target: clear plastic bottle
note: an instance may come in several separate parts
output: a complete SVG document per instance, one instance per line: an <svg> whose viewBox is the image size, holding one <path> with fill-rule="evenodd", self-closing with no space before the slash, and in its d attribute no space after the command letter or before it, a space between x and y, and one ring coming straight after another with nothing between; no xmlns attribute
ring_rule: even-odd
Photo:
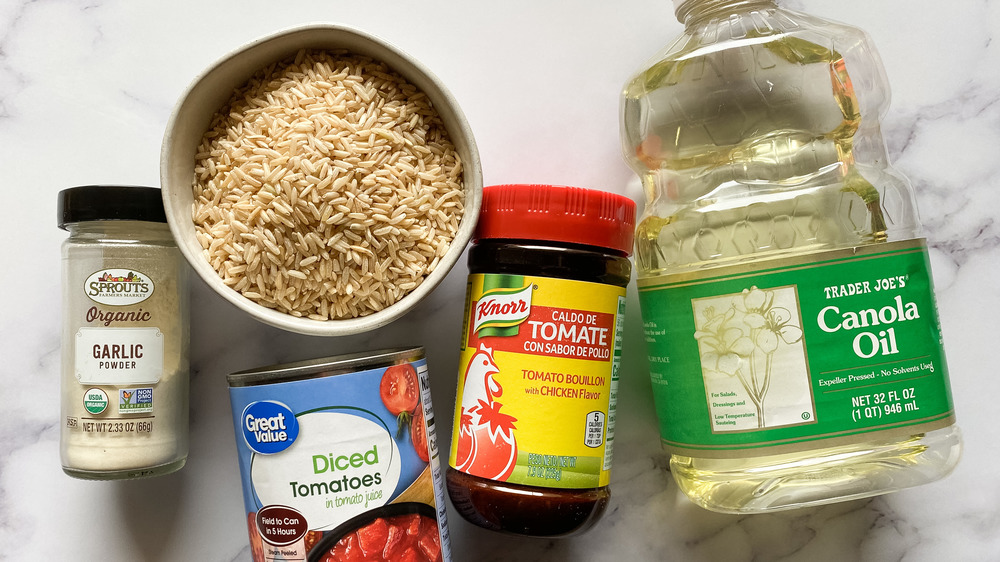
<svg viewBox="0 0 1000 562"><path fill-rule="evenodd" d="M926 253L910 184L889 163L879 125L890 100L886 76L869 38L862 30L781 8L770 0L673 0L685 32L626 83L621 104L622 141L626 159L642 180L647 203L636 230L636 265L653 387L664 445L671 453L671 469L681 489L699 505L722 512L761 512L870 496L936 480L950 472L960 457L961 439L954 417Z"/></svg>

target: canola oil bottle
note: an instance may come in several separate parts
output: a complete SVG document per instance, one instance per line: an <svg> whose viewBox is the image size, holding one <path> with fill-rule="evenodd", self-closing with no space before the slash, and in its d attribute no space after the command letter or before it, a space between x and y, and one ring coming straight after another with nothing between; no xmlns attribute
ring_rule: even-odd
<svg viewBox="0 0 1000 562"><path fill-rule="evenodd" d="M679 486L695 503L711 510L738 513L764 512L871 496L933 481L952 471L961 453L927 254L910 185L889 163L879 125L890 100L885 73L868 36L859 29L782 8L771 0L674 0L677 16L686 30L626 83L621 102L621 133L626 159L642 180L646 204L636 228L636 268L652 388L664 446L671 454L670 468Z"/></svg>

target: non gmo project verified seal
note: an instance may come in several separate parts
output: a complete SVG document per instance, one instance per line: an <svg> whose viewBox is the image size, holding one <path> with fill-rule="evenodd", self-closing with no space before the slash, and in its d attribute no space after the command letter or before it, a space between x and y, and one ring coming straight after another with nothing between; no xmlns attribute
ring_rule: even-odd
<svg viewBox="0 0 1000 562"><path fill-rule="evenodd" d="M123 414L144 413L152 413L152 399L153 389L149 387L145 388L119 389L119 413Z"/></svg>

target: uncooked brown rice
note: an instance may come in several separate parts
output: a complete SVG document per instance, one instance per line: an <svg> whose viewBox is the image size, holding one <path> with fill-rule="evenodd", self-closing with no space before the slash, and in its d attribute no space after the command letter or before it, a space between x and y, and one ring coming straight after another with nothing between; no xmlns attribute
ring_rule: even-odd
<svg viewBox="0 0 1000 562"><path fill-rule="evenodd" d="M215 116L196 154L193 219L205 256L227 285L259 304L296 316L324 320L363 316L390 306L419 285L446 253L457 231L464 207L462 163L439 117L426 95L378 60L350 53L310 50L256 73Z"/></svg>

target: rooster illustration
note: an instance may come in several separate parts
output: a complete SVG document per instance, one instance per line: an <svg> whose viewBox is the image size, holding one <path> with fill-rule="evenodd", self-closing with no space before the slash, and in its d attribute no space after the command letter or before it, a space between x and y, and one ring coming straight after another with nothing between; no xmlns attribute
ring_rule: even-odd
<svg viewBox="0 0 1000 562"><path fill-rule="evenodd" d="M481 408L483 403L489 404L494 398L502 395L502 388L492 375L499 373L499 369L495 363L493 356L493 350L481 343L478 350L471 359L466 370L462 395L462 413L474 414Z"/></svg>
<svg viewBox="0 0 1000 562"><path fill-rule="evenodd" d="M493 350L481 343L478 349L468 363L463 384L456 461L456 469L475 475L497 480L506 480L512 472L516 463L517 449L513 431L516 418L500 412L502 404L494 399L502 395L503 389L493 376L500 373L493 356Z"/></svg>

